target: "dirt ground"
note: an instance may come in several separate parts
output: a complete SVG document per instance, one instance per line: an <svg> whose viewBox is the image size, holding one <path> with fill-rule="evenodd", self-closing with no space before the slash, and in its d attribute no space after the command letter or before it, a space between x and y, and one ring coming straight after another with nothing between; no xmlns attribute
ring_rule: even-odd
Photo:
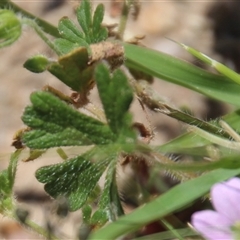
<svg viewBox="0 0 240 240"><path fill-rule="evenodd" d="M213 32L211 20L205 16L215 1L182 1L141 1L141 11L137 21L131 20L127 26L125 37L126 40L138 35L145 35L144 44L149 47L189 61L193 62L193 58L176 44L168 40L167 37L186 44L195 48L216 59L222 59L213 50ZM9 153L15 150L11 146L12 138L15 132L24 126L20 119L25 106L29 104L29 96L31 92L41 89L44 85L48 84L67 93L69 90L54 77L48 73L34 74L23 68L23 63L31 56L38 53L46 54L48 56L55 57L53 54L32 29L25 28L22 36L16 43L9 47L0 50L0 79L1 83L0 92L0 150L1 168L6 167ZM154 89L174 105L178 107L185 106L192 110L195 115L204 119L208 117L209 111L208 101L202 96L189 90L161 80L155 80ZM59 19L63 16L69 16L74 19L74 13L73 8L77 1L58 1L64 3L59 6L51 8L50 3L55 1L16 1L16 3L31 12L56 25ZM42 187L34 178L34 170L43 165L58 161L48 157L29 163L20 163L15 190L18 195L20 191L29 192L34 191L36 194L42 191ZM148 112L151 124L155 129L155 135L154 144L161 144L178 135L181 131L183 126L178 122L160 114L155 114ZM106 6L107 14L104 20L105 23L116 23L118 19L118 8L111 8L110 1L93 1L94 3L103 2ZM139 104L135 103L132 109L135 118L148 124ZM32 218L43 222L46 216L43 210L39 209L33 212ZM5 224L0 216L0 230L6 238L13 239L15 238L3 231ZM67 234L74 235L72 227L65 227L68 229ZM73 222L79 222L79 216L73 216ZM36 205L32 204L29 209L37 209ZM93 90L92 101L97 99ZM69 226L74 226L68 221Z"/></svg>

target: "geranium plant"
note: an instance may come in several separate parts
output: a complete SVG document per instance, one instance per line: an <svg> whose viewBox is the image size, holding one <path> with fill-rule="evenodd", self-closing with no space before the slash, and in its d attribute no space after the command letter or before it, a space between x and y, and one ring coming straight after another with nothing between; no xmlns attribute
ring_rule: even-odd
<svg viewBox="0 0 240 240"><path fill-rule="evenodd" d="M174 57L138 45L138 38L134 44L123 39L127 19L133 7L136 15L140 7L137 0L124 0L121 20L117 29L102 23L104 15L104 5L99 3L93 12L90 0L83 0L76 11L77 25L68 17L61 18L57 27L25 11L9 0L5 0L0 2L0 47L5 47L16 41L21 35L23 24L32 27L38 35L56 54L55 60L41 54L28 58L23 66L34 74L46 71L53 75L71 89L72 94L68 96L51 86L47 86L31 94L30 98L31 104L25 108L22 118L26 128L17 132L13 144L18 149L11 156L9 167L0 174L0 210L3 215L16 218L17 203L14 198L13 188L18 160L23 149L29 149L29 155L25 161L34 160L51 148L57 148L62 158L58 164L41 167L35 174L38 181L44 184L45 191L54 199L66 198L70 212L82 209L83 223L90 227L88 239L116 239L136 231L154 221L162 222L166 231L150 237L159 239L174 238L184 239L185 236L199 235L183 222L184 229L178 229L172 220L165 217L187 207L195 200L206 196L213 184L240 174L239 150L240 146L238 131L240 119L240 84L240 78L237 73L192 48L180 43L183 48L199 59L217 70L219 74L213 74ZM191 89L216 100L234 105L236 110L214 121L203 121L162 101L160 96L150 87L153 77L162 79ZM166 170L180 183L159 196L142 197L139 203L141 207L125 215L117 182L116 175L118 168L130 166L139 178L151 178L151 169ZM136 96L144 107L156 112L160 112L188 125L187 132L165 144L158 146L151 145L151 131L141 123L135 123L128 109ZM95 86L98 91L103 109L95 109L89 102L89 95ZM65 146L77 146L84 149L83 153L71 158L63 151ZM36 225L27 216L22 221L27 226L47 237L47 231ZM168 157L170 153L181 154L191 157L191 162L185 163L182 159L177 162ZM104 187L99 187L99 179L104 175ZM212 150L213 145L218 157L214 159ZM87 109L91 114L83 112L83 108ZM97 208L93 207L97 201Z"/></svg>

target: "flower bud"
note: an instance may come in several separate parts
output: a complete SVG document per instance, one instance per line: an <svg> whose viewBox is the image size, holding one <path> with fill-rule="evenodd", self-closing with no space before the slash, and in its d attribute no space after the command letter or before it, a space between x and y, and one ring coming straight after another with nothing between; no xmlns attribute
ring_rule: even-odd
<svg viewBox="0 0 240 240"><path fill-rule="evenodd" d="M30 58L24 63L24 67L30 71L36 73L40 73L45 71L50 62L49 62L48 58L44 57L46 56L41 55L37 55L35 56L34 56Z"/></svg>
<svg viewBox="0 0 240 240"><path fill-rule="evenodd" d="M5 9L0 9L0 47L8 46L9 45L16 41L20 36L22 32L21 22L20 21L15 14L15 13L9 10Z"/></svg>

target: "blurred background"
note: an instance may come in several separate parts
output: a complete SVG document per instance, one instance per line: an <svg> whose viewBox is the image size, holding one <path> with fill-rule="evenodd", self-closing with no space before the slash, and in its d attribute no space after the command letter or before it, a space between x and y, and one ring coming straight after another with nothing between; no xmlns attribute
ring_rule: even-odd
<svg viewBox="0 0 240 240"><path fill-rule="evenodd" d="M142 42L147 47L161 51L190 62L200 67L205 67L175 43L166 38L169 38L193 47L214 59L222 62L235 70L240 72L240 14L240 1L234 1L185 1L181 0L175 1L140 1L141 10L135 22L131 16L124 37L126 41L136 36L144 35ZM31 56L40 53L53 58L57 58L44 42L29 28L25 28L22 36L16 43L9 47L0 50L0 78L1 82L0 93L0 166L1 170L7 166L9 155L14 149L11 145L13 136L16 131L24 127L21 117L25 106L29 104L29 95L34 91L39 90L47 84L68 94L69 90L53 76L48 73L34 74L23 68L23 63ZM205 120L213 119L229 111L229 106L214 101L192 91L158 79L153 84L156 91L174 106L187 108L196 116ZM37 1L32 0L20 1L13 1L26 10L56 25L61 17L68 16L75 21L74 10L80 1L59 0ZM19 164L19 168L15 190L20 200L30 192L34 192L38 198L43 197L43 201L48 201L47 196L43 195L42 186L35 181L34 170L43 165L60 159L43 158L34 162ZM182 124L163 115L147 112L151 125L155 132L154 144L161 144L177 136L182 130ZM103 23L117 23L121 12L122 1L111 0L101 1L92 1L95 5L102 1L106 7L106 15ZM139 104L135 102L131 109L136 119L148 125L149 123ZM6 238L11 238L4 227L0 223L0 230ZM94 90L91 98L93 102L98 99ZM43 220L46 216L40 211L36 216L42 215Z"/></svg>

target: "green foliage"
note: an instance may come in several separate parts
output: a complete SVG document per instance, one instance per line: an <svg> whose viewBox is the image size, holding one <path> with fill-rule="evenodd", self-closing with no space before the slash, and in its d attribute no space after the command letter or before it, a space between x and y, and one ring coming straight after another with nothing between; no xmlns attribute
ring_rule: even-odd
<svg viewBox="0 0 240 240"><path fill-rule="evenodd" d="M89 90L93 87L93 73L94 65L88 65L88 54L86 48L78 48L59 58L58 62L54 62L48 67L48 71L52 73L54 75L60 80L72 89L78 92L84 96L88 94Z"/></svg>
<svg viewBox="0 0 240 240"><path fill-rule="evenodd" d="M50 62L48 58L43 55L39 54L40 55L35 55L34 57L30 58L25 62L23 66L30 71L36 73L40 73L45 71Z"/></svg>
<svg viewBox="0 0 240 240"><path fill-rule="evenodd" d="M234 71L222 64L214 60L202 53L193 48L187 46L187 45L180 43L179 43L181 46L194 56L199 59L205 63L210 65L214 68L220 73L227 77L238 84L240 84L240 75Z"/></svg>
<svg viewBox="0 0 240 240"><path fill-rule="evenodd" d="M92 14L91 5L89 0L82 1L80 6L77 10L77 15L78 21L82 29L82 31L76 26L74 22L67 17L64 17L59 21L58 28L61 38L56 38L53 43L53 50L54 50L61 55L57 62L48 60L48 59L38 55L27 60L24 65L30 71L37 73L47 70L72 89L80 94L83 102L86 102L87 96L94 85L93 73L95 65L89 65L90 48L90 44L100 42L106 40L108 33L106 28L101 26L104 14L104 6L100 3L95 10L92 20Z"/></svg>
<svg viewBox="0 0 240 240"><path fill-rule="evenodd" d="M186 62L166 54L134 45L124 44L125 48L125 53L126 59L125 64L129 67L146 73L167 81L186 87L195 91L203 94L211 98L219 100L223 102L229 103L239 107L240 105L240 96L239 98L240 87L239 85L229 80L229 78L219 75L214 74L201 69Z"/></svg>
<svg viewBox="0 0 240 240"><path fill-rule="evenodd" d="M195 155L204 156L208 155L207 147L208 147L212 145L211 141L200 136L193 132L187 132L189 133L185 133L178 137L162 145L155 148L157 150L161 152L170 153L182 153L191 155ZM236 111L222 117L222 119L232 127L236 131L238 131L240 127L240 120L239 122L240 114L240 110ZM224 146L227 148L223 148L219 149L221 154L223 158L229 155L229 151L227 146ZM231 150L232 155L233 154L237 154L236 153ZM212 120L211 123L216 124Z"/></svg>
<svg viewBox="0 0 240 240"><path fill-rule="evenodd" d="M88 49L89 53L90 53L89 45L93 43L97 43L106 40L108 36L108 32L106 28L101 25L103 19L104 13L104 8L103 4L99 4L96 9L92 18L92 13L91 4L89 0L83 0L80 6L77 10L77 16L78 22L81 27L82 31L76 26L74 22L67 17L62 18L59 22L58 28L61 38L54 40L54 45L59 51L63 55L68 53L76 48L80 47L84 47Z"/></svg>
<svg viewBox="0 0 240 240"><path fill-rule="evenodd" d="M95 75L97 85L102 103L103 103L104 109L108 123L111 129L115 134L120 135L124 128L129 128L131 122L131 118L127 112L132 101L133 97L132 91L128 83L128 80L121 70L116 70L111 77L107 68L107 67L101 64L96 68Z"/></svg>
<svg viewBox="0 0 240 240"><path fill-rule="evenodd" d="M11 11L6 9L0 9L0 48L11 45L13 43L20 37L22 33L22 29L21 22L14 12Z"/></svg>
<svg viewBox="0 0 240 240"><path fill-rule="evenodd" d="M45 187L45 191L55 198L62 196L67 197L69 205L71 211L74 211L82 207L96 186L97 183L113 156L102 155L102 151L99 149L94 149L82 155L66 161L62 163L50 166L42 167L36 172L36 176L39 181L43 183L46 183ZM99 153L102 157L98 158L96 163L92 163L91 159L96 157Z"/></svg>
<svg viewBox="0 0 240 240"><path fill-rule="evenodd" d="M228 156L216 161L206 162L195 162L188 164L187 163L183 164L174 163L168 164L164 164L158 163L159 169L165 169L163 168L170 170L189 171L194 172L192 171L198 172L202 172L209 171L217 169L239 169L240 167L239 155L235 155L231 156Z"/></svg>
<svg viewBox="0 0 240 240"><path fill-rule="evenodd" d="M128 84L126 76L118 69L111 78L108 68L103 65L99 65L96 70L95 78L96 77L100 95L108 121L109 126L91 117L86 116L65 103L55 96L47 92L36 92L31 95L32 106L26 108L22 117L23 122L32 129L23 134L22 140L29 148L36 149L44 149L58 146L89 145L104 145L106 147L94 148L85 154L56 165L41 168L37 171L36 176L39 181L46 184L45 189L49 194L55 198L59 196L65 196L69 201L70 209L73 211L82 207L92 193L99 179L108 166L108 171L104 190L100 201L99 210L95 213L91 222L102 224L106 222L112 214L108 214L111 205L115 206L118 215L122 214L121 205L118 196L117 186L114 183L117 161L115 160L122 151L131 151L135 149L135 134L131 127L131 117L128 112L132 99L132 90ZM97 160L93 160L97 155Z"/></svg>
<svg viewBox="0 0 240 240"><path fill-rule="evenodd" d="M195 200L207 193L210 189L212 185L218 182L226 180L236 175L240 174L240 169L228 170L219 169L208 173L207 173L195 179L179 184L160 196L155 199L149 203L129 214L120 218L116 221L95 232L90 236L89 240L106 239L115 239L130 232L132 232L138 229L148 223L161 218L191 203Z"/></svg>
<svg viewBox="0 0 240 240"><path fill-rule="evenodd" d="M102 21L104 16L104 8L103 4L99 4L96 9L92 18L92 15L91 4L89 0L83 0L79 8L77 10L77 18L80 25L85 35L85 39L88 44L100 42L106 40L108 33L106 28L101 26Z"/></svg>
<svg viewBox="0 0 240 240"><path fill-rule="evenodd" d="M71 158L60 148L58 151L64 160L56 165L44 166L37 170L36 177L44 186L46 192L54 198L63 197L67 199L71 211L82 208L84 225L98 228L108 221L114 222L92 234L90 239L114 239L136 230L152 221L158 220L185 207L206 194L214 183L225 180L240 173L239 156L240 141L239 132L240 115L238 110L221 118L230 126L223 126L220 121L204 121L185 113L162 102L153 91L149 91L153 76L191 89L211 98L240 107L240 96L239 75L221 64L194 49L183 44L179 44L197 58L214 67L221 75L210 73L174 57L156 51L125 43L105 41L108 37L108 29L102 25L104 14L104 5L99 4L93 14L91 1L83 0L75 13L80 27L67 17L60 19L57 28L38 18L34 21L34 17L25 11L20 11L24 17L20 21L12 11L5 9L0 9L0 47L7 46L17 40L21 34L22 24L29 24L56 54L60 57L54 61L42 55L31 56L23 66L36 74L47 70L75 92L70 98L56 90L51 92L39 91L30 94L31 105L26 107L21 120L29 127L14 139L30 149L30 155L27 160L35 159L52 147L81 146L82 151ZM155 170L167 170L177 177L186 174L195 179L179 184L127 216L120 217L124 214L120 199L116 176L117 166L129 164L134 172L140 169L138 160L146 162L150 160ZM144 105L156 112L160 112L192 126L188 132L160 146L149 146L137 138L129 108L133 100L133 89ZM14 209L12 192L20 149L12 155L8 169L0 172L0 212L6 214ZM106 123L93 117L85 114L74 107L88 107L88 96L95 83L105 112ZM131 4L137 9L134 1L125 1L118 33L111 30L110 35L119 39L123 34ZM182 153L190 156L194 161L184 165L180 160L176 163L165 157L165 163L159 156L163 153ZM119 68L119 56L123 58L122 45L124 46L124 63L132 75L131 86L127 77ZM151 137L146 128L139 126L139 135L146 143ZM20 10L10 1L3 0L0 5L16 11ZM106 175L103 190L97 183L104 172ZM56 38L50 41L44 33L49 33ZM145 87L139 83L142 79L149 81ZM102 59L108 60L112 67L102 63ZM183 233L174 229L180 240ZM98 208L93 212L93 203L98 203ZM118 163L124 156L128 156L122 164ZM206 157L216 161L202 162ZM215 150L217 157L212 156ZM166 233L169 237L172 233ZM183 177L178 179L188 179Z"/></svg>
<svg viewBox="0 0 240 240"><path fill-rule="evenodd" d="M116 183L116 177L115 179L116 172L117 158L114 158L116 159L110 162L112 163L109 164L105 180L104 188L101 197L99 201L98 210L95 212L90 221L91 224L98 224L103 225L107 220L111 221L115 221L118 217L124 214L120 201L120 199L118 193L118 189Z"/></svg>
<svg viewBox="0 0 240 240"><path fill-rule="evenodd" d="M50 93L40 91L32 94L30 98L33 105L26 108L22 117L23 122L31 128L32 130L23 134L23 142L30 148L41 149L59 146L71 146L76 145L76 146L96 144L101 145L110 143L114 141L114 136L111 132L108 126L97 120L81 113L74 109L58 98Z"/></svg>

